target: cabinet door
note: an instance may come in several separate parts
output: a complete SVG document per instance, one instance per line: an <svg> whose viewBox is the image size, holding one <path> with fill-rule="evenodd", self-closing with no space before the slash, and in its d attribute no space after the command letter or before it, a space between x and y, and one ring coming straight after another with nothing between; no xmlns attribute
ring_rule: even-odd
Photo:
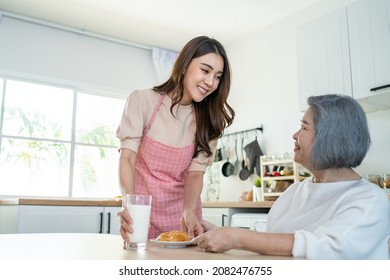
<svg viewBox="0 0 390 280"><path fill-rule="evenodd" d="M220 227L223 226L228 226L230 225L229 214L229 209L227 208L203 208L202 211L203 219L212 223Z"/></svg>
<svg viewBox="0 0 390 280"><path fill-rule="evenodd" d="M390 86L390 0L360 0L348 6L348 18L350 42L351 65L353 84L353 96L357 99L371 96L381 92L381 90L373 91L371 89L388 85Z"/></svg>
<svg viewBox="0 0 390 280"><path fill-rule="evenodd" d="M45 206L25 205L21 205L19 214L18 231L20 233L99 233L102 227L103 213L103 207L65 206Z"/></svg>
<svg viewBox="0 0 390 280"><path fill-rule="evenodd" d="M346 8L344 8L297 28L297 46L299 85L299 106L302 111L307 108L307 96L316 95L332 93L338 93L352 96L349 50L347 17Z"/></svg>
<svg viewBox="0 0 390 280"><path fill-rule="evenodd" d="M17 233L18 224L19 210L19 206L17 205L0 205L0 234L15 233Z"/></svg>
<svg viewBox="0 0 390 280"><path fill-rule="evenodd" d="M117 214L121 209L121 207L104 207L103 228L103 229L102 233L109 234L120 234L120 222L119 218Z"/></svg>

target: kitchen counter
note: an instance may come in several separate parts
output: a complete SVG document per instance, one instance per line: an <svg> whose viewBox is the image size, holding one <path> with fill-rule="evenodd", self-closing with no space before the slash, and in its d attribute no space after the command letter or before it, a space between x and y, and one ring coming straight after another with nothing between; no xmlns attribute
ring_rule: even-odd
<svg viewBox="0 0 390 280"><path fill-rule="evenodd" d="M122 206L122 199L88 199L58 198L36 197L10 197L8 198L0 198L0 205L37 205L60 206L118 206L118 207Z"/></svg>
<svg viewBox="0 0 390 280"><path fill-rule="evenodd" d="M274 201L258 201L254 202L250 201L235 201L213 202L207 201L209 202L203 202L202 205L203 208L269 208L273 205Z"/></svg>
<svg viewBox="0 0 390 280"><path fill-rule="evenodd" d="M146 250L141 251L133 250L122 250L123 242L121 236L105 234L67 233L48 233L44 234L0 234L0 260L28 260L32 259L37 260L178 260L242 260L281 259L283 260L294 259L291 257L268 256L240 250L230 250L224 253L209 253L195 246L189 246L178 249L164 248L159 244L148 242Z"/></svg>
<svg viewBox="0 0 390 280"><path fill-rule="evenodd" d="M119 207L123 204L121 199L88 199L58 198L34 197L0 197L0 205L40 205L63 206L115 206ZM206 201L201 204L203 208L245 208L249 209L266 208L270 209L274 202L275 201L258 201L254 202L248 201ZM390 192L387 197L390 199Z"/></svg>
<svg viewBox="0 0 390 280"><path fill-rule="evenodd" d="M0 205L38 205L61 206L116 206L120 207L122 204L122 199L84 199L62 198L31 197L10 197L8 198L0 198ZM212 202L202 202L202 207L207 208L270 208L275 201L262 201L258 202L244 201L234 201Z"/></svg>

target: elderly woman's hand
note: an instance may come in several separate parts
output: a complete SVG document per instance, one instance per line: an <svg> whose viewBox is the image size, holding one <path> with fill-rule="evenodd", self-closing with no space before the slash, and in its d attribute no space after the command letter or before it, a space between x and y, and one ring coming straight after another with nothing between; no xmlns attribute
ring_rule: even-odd
<svg viewBox="0 0 390 280"><path fill-rule="evenodd" d="M215 252L219 253L227 251L233 248L236 239L239 238L237 228L225 227L216 227L198 236L192 240L192 244L196 245L200 248L208 252ZM213 224L207 222L208 226Z"/></svg>
<svg viewBox="0 0 390 280"><path fill-rule="evenodd" d="M205 232L209 231L215 228L217 228L217 226L213 224L212 223L205 220L203 220L202 219L201 224L203 227Z"/></svg>

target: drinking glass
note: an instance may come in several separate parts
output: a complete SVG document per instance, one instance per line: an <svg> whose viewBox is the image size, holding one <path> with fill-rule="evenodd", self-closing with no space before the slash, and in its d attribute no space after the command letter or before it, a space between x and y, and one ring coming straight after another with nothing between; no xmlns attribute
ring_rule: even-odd
<svg viewBox="0 0 390 280"><path fill-rule="evenodd" d="M129 241L126 242L126 249L145 249L148 238L148 233L149 229L151 208L152 196L150 195L127 195L125 199L125 205L133 221L131 226L133 229L133 233L128 233Z"/></svg>

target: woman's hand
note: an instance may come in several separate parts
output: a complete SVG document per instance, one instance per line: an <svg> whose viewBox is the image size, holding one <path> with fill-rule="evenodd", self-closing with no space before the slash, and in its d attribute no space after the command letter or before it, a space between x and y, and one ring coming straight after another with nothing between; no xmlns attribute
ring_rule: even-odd
<svg viewBox="0 0 390 280"><path fill-rule="evenodd" d="M195 213L197 208L201 206L197 203L200 203L199 199L203 186L203 182L204 172L198 171L191 171L187 173L184 189L184 194L183 213L180 221L182 230L187 232L190 238L192 238L204 232L203 226L201 224Z"/></svg>
<svg viewBox="0 0 390 280"><path fill-rule="evenodd" d="M192 238L201 234L204 232L204 228L194 213L190 212L184 212L180 222L181 222L181 227L183 231L187 232L188 236L192 239Z"/></svg>
<svg viewBox="0 0 390 280"><path fill-rule="evenodd" d="M121 210L117 213L117 215L120 219L120 233L124 241L124 247L122 248L126 249L126 242L129 241L128 233L133 233L133 229L130 225L134 222L133 221L128 211L126 206L123 206Z"/></svg>

